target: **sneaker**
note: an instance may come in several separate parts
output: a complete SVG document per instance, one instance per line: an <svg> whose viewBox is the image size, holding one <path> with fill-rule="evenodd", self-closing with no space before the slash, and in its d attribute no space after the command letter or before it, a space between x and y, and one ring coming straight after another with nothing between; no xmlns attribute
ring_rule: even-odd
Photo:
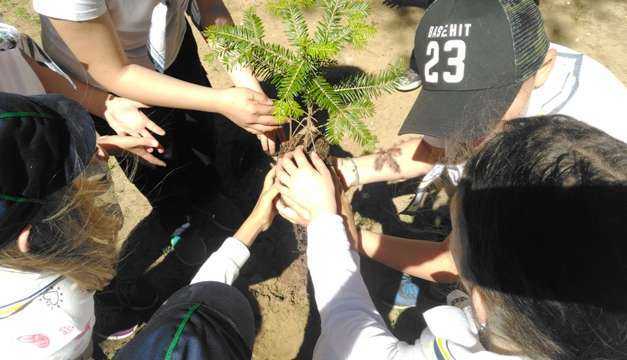
<svg viewBox="0 0 627 360"><path fill-rule="evenodd" d="M94 335L101 339L108 338L111 336L121 338L131 335L126 335L130 330L134 330L138 325L148 320L160 305L158 297L154 291L145 286L138 290L135 283L122 285L118 284L110 289L98 292L95 297L95 307L96 323L94 327ZM133 304L128 299L134 299ZM141 306L136 300L141 300ZM142 294L141 298L136 294Z"/></svg>
<svg viewBox="0 0 627 360"><path fill-rule="evenodd" d="M96 322L93 331L93 337L99 342L107 339L110 340L117 340L129 337L133 334L136 328L147 320L147 316L144 316L139 312L128 309L121 308L105 307L96 303L95 311L96 317Z"/></svg>
<svg viewBox="0 0 627 360"><path fill-rule="evenodd" d="M122 340L130 337L133 336L138 327L138 325L134 325L133 327L113 333L107 337L107 340Z"/></svg>
<svg viewBox="0 0 627 360"><path fill-rule="evenodd" d="M400 77L396 86L397 90L405 92L412 91L416 89L422 85L422 81L419 74L412 69L408 68L404 75Z"/></svg>
<svg viewBox="0 0 627 360"><path fill-rule="evenodd" d="M398 290L394 298L394 304L386 304L396 309L404 309L416 306L420 292L420 287L414 283L409 275L403 274L399 286Z"/></svg>
<svg viewBox="0 0 627 360"><path fill-rule="evenodd" d="M400 214L416 215L420 210L425 208L429 199L433 197L445 184L444 176L446 172L446 166L444 165L438 164L427 174L421 179L416 189L412 200Z"/></svg>

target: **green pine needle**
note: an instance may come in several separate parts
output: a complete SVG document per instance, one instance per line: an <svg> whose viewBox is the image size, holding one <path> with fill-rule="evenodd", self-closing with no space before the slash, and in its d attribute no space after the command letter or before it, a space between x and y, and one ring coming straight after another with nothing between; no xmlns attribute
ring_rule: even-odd
<svg viewBox="0 0 627 360"><path fill-rule="evenodd" d="M273 114L280 124L286 123L291 120L301 118L305 113L299 104L295 100L291 99L283 99L281 100L275 101L274 105L275 109Z"/></svg>
<svg viewBox="0 0 627 360"><path fill-rule="evenodd" d="M400 62L381 71L377 74L363 74L351 77L334 86L334 91L342 100L346 104L364 99L372 99L379 96L383 93L388 93L393 92L405 70L406 66Z"/></svg>
<svg viewBox="0 0 627 360"><path fill-rule="evenodd" d="M384 93L393 91L398 80L406 68L404 64L393 65L375 74L364 74L348 78L333 87L323 75L322 69L335 63L337 57L346 46L363 47L376 30L368 20L369 5L367 0L272 0L268 6L271 12L282 20L285 32L291 46L287 47L264 41L265 31L263 22L256 14L253 8L246 10L242 25L211 26L205 30L204 34L214 53L207 60L219 59L227 69L240 65L248 66L259 79L271 79L276 88L278 100L274 102L274 116L281 123L305 117L304 105L314 111L327 110L329 118L324 128L325 136L329 142L336 144L348 137L368 151L373 150L377 139L363 120L374 115L373 99ZM323 13L311 37L304 10L315 6L322 9Z"/></svg>
<svg viewBox="0 0 627 360"><path fill-rule="evenodd" d="M315 42L307 44L305 48L305 53L309 56L318 61L324 64L333 62L331 60L339 53L341 49L338 44L324 41L322 42Z"/></svg>
<svg viewBox="0 0 627 360"><path fill-rule="evenodd" d="M327 132L326 137L329 142L336 144L340 142L347 135L356 143L366 150L372 150L376 143L376 138L368 128L362 119L372 116L374 112L373 104L368 101L361 101L349 105L334 112L330 112L330 116L326 128Z"/></svg>
<svg viewBox="0 0 627 360"><path fill-rule="evenodd" d="M250 65L255 75L261 78L266 78L281 72L295 62L297 57L289 50L277 44L272 44L266 43L257 36L260 34L258 26L252 26L250 22L248 25L217 25L208 27L204 33L207 40L217 53L219 57L228 69L237 64Z"/></svg>
<svg viewBox="0 0 627 360"><path fill-rule="evenodd" d="M269 2L267 6L269 11L275 16L280 17L281 15L281 11L288 8L294 8L307 9L311 8L316 4L317 0L275 0Z"/></svg>
<svg viewBox="0 0 627 360"><path fill-rule="evenodd" d="M278 97L281 99L292 99L297 96L298 92L302 90L305 85L307 79L308 65L307 61L302 60L296 64L289 67L284 76L283 75L278 83Z"/></svg>
<svg viewBox="0 0 627 360"><path fill-rule="evenodd" d="M324 78L319 75L310 80L310 93L318 106L330 112L336 112L340 110L343 105L342 101L338 94L336 94L333 88L329 82Z"/></svg>
<svg viewBox="0 0 627 360"><path fill-rule="evenodd" d="M244 13L243 26L250 29L252 33L254 38L262 41L265 35L265 29L262 21L255 12L254 7L249 7L251 8L246 9Z"/></svg>
<svg viewBox="0 0 627 360"><path fill-rule="evenodd" d="M279 14L282 19L285 26L285 32L291 45L296 47L300 47L308 42L309 38L309 31L302 9L297 7L292 6L292 7L285 8L280 10Z"/></svg>

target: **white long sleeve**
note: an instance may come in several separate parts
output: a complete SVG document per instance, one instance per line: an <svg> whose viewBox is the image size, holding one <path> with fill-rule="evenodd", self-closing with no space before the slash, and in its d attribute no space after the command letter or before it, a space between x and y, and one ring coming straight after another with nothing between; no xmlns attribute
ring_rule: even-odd
<svg viewBox="0 0 627 360"><path fill-rule="evenodd" d="M308 226L307 260L314 288L316 301L321 318L321 335L314 353L314 359L392 359L396 360L407 359L419 360L425 358L419 346L414 346L398 340L388 329L383 319L374 306L360 273L358 263L358 255L351 250L342 219L336 215L326 215L317 219Z"/></svg>
<svg viewBox="0 0 627 360"><path fill-rule="evenodd" d="M241 268L246 262L250 255L249 249L245 245L235 238L229 237L224 242L219 249L212 254L205 262L191 281L191 284L206 281L215 281L231 285L238 276Z"/></svg>

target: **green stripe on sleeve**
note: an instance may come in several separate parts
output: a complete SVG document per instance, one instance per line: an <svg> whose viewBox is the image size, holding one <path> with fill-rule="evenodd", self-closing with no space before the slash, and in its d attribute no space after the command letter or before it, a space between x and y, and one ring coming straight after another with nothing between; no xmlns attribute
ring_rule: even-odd
<svg viewBox="0 0 627 360"><path fill-rule="evenodd" d="M33 112L6 112L0 114L0 120L4 119L15 118L23 118L27 117L38 118L56 118L55 116L41 113Z"/></svg>
<svg viewBox="0 0 627 360"><path fill-rule="evenodd" d="M180 321L176 331L172 340L169 346L165 356L165 360L171 360L172 354L179 342L186 325L189 320L195 311L201 304L193 304L189 309Z"/></svg>

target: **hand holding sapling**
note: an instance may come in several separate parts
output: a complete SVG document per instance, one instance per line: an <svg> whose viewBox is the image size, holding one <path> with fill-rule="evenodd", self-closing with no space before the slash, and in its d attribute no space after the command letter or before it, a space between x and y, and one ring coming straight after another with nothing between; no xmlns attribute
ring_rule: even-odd
<svg viewBox="0 0 627 360"><path fill-rule="evenodd" d="M285 134L284 129L280 128L273 131L266 133L257 135L258 140L259 140L263 150L267 155L272 156L276 154L278 149L278 145L285 140Z"/></svg>
<svg viewBox="0 0 627 360"><path fill-rule="evenodd" d="M312 221L325 214L336 214L338 209L335 194L335 188L331 173L325 164L315 152L309 153L309 160L304 153L302 147L298 147L295 151L287 155L281 159L281 164L277 170L277 180L280 184L281 200L289 207L304 217Z"/></svg>
<svg viewBox="0 0 627 360"><path fill-rule="evenodd" d="M279 128L277 121L272 115L274 109L272 100L268 98L265 94L254 91L247 88L232 88L220 90L217 104L217 111L227 117L240 127L249 132L256 135L261 134L275 130Z"/></svg>
<svg viewBox="0 0 627 360"><path fill-rule="evenodd" d="M279 215L293 224L303 226L308 226L310 222L310 216L308 212L304 209L300 208L292 202L291 204L294 208L287 206L283 199L279 198L276 204L277 212L278 210ZM293 210L297 208L299 210Z"/></svg>

